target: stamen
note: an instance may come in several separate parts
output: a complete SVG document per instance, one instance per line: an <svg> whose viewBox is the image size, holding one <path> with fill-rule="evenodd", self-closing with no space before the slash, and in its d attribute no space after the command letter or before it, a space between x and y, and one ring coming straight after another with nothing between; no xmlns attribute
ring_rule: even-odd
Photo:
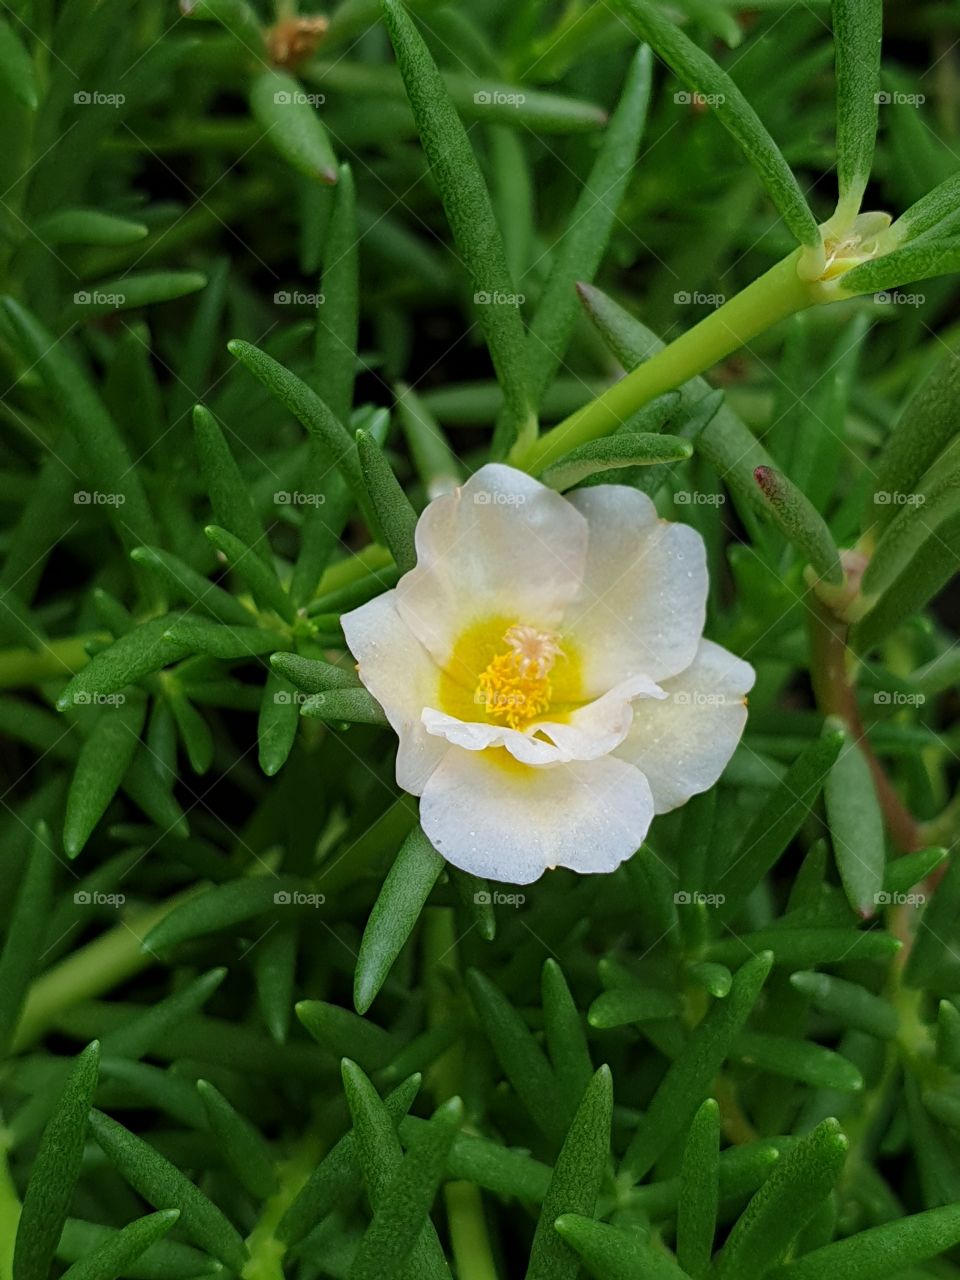
<svg viewBox="0 0 960 1280"><path fill-rule="evenodd" d="M505 721L511 728L520 729L549 708L552 696L552 690L548 674L562 651L554 635L523 625L509 627L503 638L510 651L496 656L480 676L475 697L491 717Z"/></svg>

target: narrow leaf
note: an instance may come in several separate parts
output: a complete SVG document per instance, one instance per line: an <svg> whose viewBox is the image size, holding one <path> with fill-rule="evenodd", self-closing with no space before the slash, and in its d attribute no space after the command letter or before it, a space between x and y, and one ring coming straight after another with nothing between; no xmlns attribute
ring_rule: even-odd
<svg viewBox="0 0 960 1280"><path fill-rule="evenodd" d="M327 132L314 105L310 101L299 80L285 71L271 68L256 75L250 88L250 105L253 116L276 151L297 172L326 184L336 184L339 174L337 163Z"/></svg>

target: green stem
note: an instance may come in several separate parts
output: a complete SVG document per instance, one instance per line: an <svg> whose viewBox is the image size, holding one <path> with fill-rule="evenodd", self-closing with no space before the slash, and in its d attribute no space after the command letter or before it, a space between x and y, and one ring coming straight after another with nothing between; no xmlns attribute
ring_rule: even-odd
<svg viewBox="0 0 960 1280"><path fill-rule="evenodd" d="M779 321L817 302L816 285L797 276L797 264L801 250L797 250L684 334L525 449L516 448L510 461L534 474L579 445L611 433L645 404L706 370Z"/></svg>
<svg viewBox="0 0 960 1280"><path fill-rule="evenodd" d="M48 679L71 676L88 663L87 645L92 642L104 642L110 639L109 634L97 632L44 642L40 649L17 648L0 652L0 688L5 688L35 684Z"/></svg>
<svg viewBox="0 0 960 1280"><path fill-rule="evenodd" d="M10 1172L7 1156L8 1144L6 1135L0 1133L0 1280L11 1280L13 1273L13 1250L20 1217L21 1205L13 1179Z"/></svg>

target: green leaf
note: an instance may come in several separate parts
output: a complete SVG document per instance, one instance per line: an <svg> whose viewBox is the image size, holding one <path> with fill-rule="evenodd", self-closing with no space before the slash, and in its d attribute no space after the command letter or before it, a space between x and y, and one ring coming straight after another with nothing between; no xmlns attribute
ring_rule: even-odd
<svg viewBox="0 0 960 1280"><path fill-rule="evenodd" d="M711 943L708 957L723 964L735 964L761 949L772 952L775 965L796 968L858 960L888 960L901 948L901 942L887 933L875 931L864 932L841 927L790 927L784 926L764 929Z"/></svg>
<svg viewBox="0 0 960 1280"><path fill-rule="evenodd" d="M165 951L198 937L232 927L279 907L291 905L295 894L309 892L309 882L295 877L259 874L239 877L209 888L178 903L153 927L144 941L144 946L151 951Z"/></svg>
<svg viewBox="0 0 960 1280"><path fill-rule="evenodd" d="M251 344L236 339L228 343L228 349L311 434L325 452L329 465L338 465L356 499L366 511L372 530L378 529L375 520L369 520L369 507L355 441L325 403L306 383L267 354Z"/></svg>
<svg viewBox="0 0 960 1280"><path fill-rule="evenodd" d="M594 473L639 465L648 466L684 461L692 455L694 446L688 441L674 436L654 434L618 434L581 445L545 469L540 478L544 483L559 491L570 489Z"/></svg>
<svg viewBox="0 0 960 1280"><path fill-rule="evenodd" d="M805 995L817 1009L835 1017L848 1027L884 1039L894 1039L898 1033L899 1018L895 1008L885 1000L873 994L859 984L823 973L799 971L790 975L791 985Z"/></svg>
<svg viewBox="0 0 960 1280"><path fill-rule="evenodd" d="M313 694L338 689L358 688L359 682L355 672L321 660L308 658L290 653L276 653L271 656L270 662L273 669L298 689L307 694Z"/></svg>
<svg viewBox="0 0 960 1280"><path fill-rule="evenodd" d="M253 614L232 595L199 573L178 557L159 547L135 547L130 553L131 559L154 575L174 601L203 609L219 621L229 624L250 625L255 619Z"/></svg>
<svg viewBox="0 0 960 1280"><path fill-rule="evenodd" d="M768 502L773 520L783 534L802 554L820 577L831 583L839 584L844 580L838 551L826 522L802 491L783 474L768 466L758 466L754 473L757 482Z"/></svg>
<svg viewBox="0 0 960 1280"><path fill-rule="evenodd" d="M37 81L32 60L8 20L5 18L0 21L0 81L18 101L32 111L37 108L39 100Z"/></svg>
<svg viewBox="0 0 960 1280"><path fill-rule="evenodd" d="M141 624L92 657L89 662L67 685L56 704L60 711L74 705L90 705L100 695L113 694L150 673L179 660L190 652L188 645L171 641L169 633L172 622L178 615L167 615Z"/></svg>
<svg viewBox="0 0 960 1280"><path fill-rule="evenodd" d="M557 1158L538 1221L525 1280L575 1280L580 1271L580 1260L555 1229L556 1220L564 1214L593 1215L609 1160L610 1139L613 1105L612 1077L608 1066L602 1066L593 1077L582 1097Z"/></svg>
<svg viewBox="0 0 960 1280"><path fill-rule="evenodd" d="M377 1070L387 1066L399 1048L398 1038L374 1024L348 1010L326 1002L305 1000L298 1003L295 1009L299 1020L308 1032L320 1045L340 1059L352 1053L353 1060L366 1070Z"/></svg>
<svg viewBox="0 0 960 1280"><path fill-rule="evenodd" d="M226 1098L208 1081L200 1078L196 1085L206 1111L207 1119L217 1144L218 1150L227 1166L242 1185L257 1199L264 1200L273 1194L278 1185L274 1162L269 1148L256 1127L236 1110Z"/></svg>
<svg viewBox="0 0 960 1280"><path fill-rule="evenodd" d="M761 1280L786 1254L792 1241L811 1218L832 1189L842 1170L848 1144L835 1119L827 1119L799 1141L776 1166L767 1180L754 1196L734 1226L715 1262L712 1274L718 1280Z"/></svg>
<svg viewBox="0 0 960 1280"><path fill-rule="evenodd" d="M742 1031L737 1037L732 1054L738 1061L776 1075L800 1081L813 1087L846 1092L857 1092L863 1089L863 1079L857 1067L845 1057L814 1042L762 1032Z"/></svg>
<svg viewBox="0 0 960 1280"><path fill-rule="evenodd" d="M29 312L10 297L0 300L0 310L30 368L37 371L56 410L76 441L82 461L82 474L93 487L114 499L108 509L115 514L119 538L129 546L156 541L154 525L137 469L120 434L86 375L74 361L65 342L59 341Z"/></svg>
<svg viewBox="0 0 960 1280"><path fill-rule="evenodd" d="M400 0L383 0L384 19L397 59L427 159L438 188L458 252L471 278L476 320L482 328L503 393L508 416L509 436L498 442L500 455L506 454L516 438L527 438L535 428L531 403L526 339L516 294L488 192L465 131L431 54Z"/></svg>
<svg viewBox="0 0 960 1280"><path fill-rule="evenodd" d="M608 1029L640 1022L678 1017L682 1010L681 998L674 993L637 986L615 987L595 998L588 1011L588 1020L591 1026L600 1029Z"/></svg>
<svg viewBox="0 0 960 1280"><path fill-rule="evenodd" d="M719 122L728 130L758 173L770 197L792 233L802 245L819 246L821 242L818 227L794 175L776 144L731 77L674 25L661 16L660 12L646 0L617 0L616 6L625 16L631 28L657 52L688 89L707 98Z"/></svg>
<svg viewBox="0 0 960 1280"><path fill-rule="evenodd" d="M102 1055L111 1059L138 1059L154 1052L162 1046L167 1036L189 1016L198 1012L219 988L228 971L222 966L209 971L132 1018L124 1024L109 1031L104 1037L102 1044Z"/></svg>
<svg viewBox="0 0 960 1280"><path fill-rule="evenodd" d="M255 75L250 90L250 105L253 116L276 151L293 169L309 178L328 184L337 183L339 175L338 165L326 129L298 79L284 71L272 68Z"/></svg>
<svg viewBox="0 0 960 1280"><path fill-rule="evenodd" d="M370 501L375 511L387 545L401 574L414 568L417 561L415 542L415 532L418 518L416 512L399 483L384 453L371 435L361 430L356 433L359 463Z"/></svg>
<svg viewBox="0 0 960 1280"><path fill-rule="evenodd" d="M418 394L403 382L397 385L396 411L418 472L427 492L428 500L452 490L461 480L461 467L440 426Z"/></svg>
<svg viewBox="0 0 960 1280"><path fill-rule="evenodd" d="M903 981L908 987L922 988L930 984L939 966L955 954L951 945L957 920L960 916L960 860L952 858L936 892L928 897L903 971Z"/></svg>
<svg viewBox="0 0 960 1280"><path fill-rule="evenodd" d="M395 960L406 943L445 864L418 825L405 839L376 899L363 934L354 977L354 1005L360 1015L366 1013L383 984Z"/></svg>
<svg viewBox="0 0 960 1280"><path fill-rule="evenodd" d="M92 1252L69 1267L63 1274L71 1280L114 1280L118 1277L129 1274L129 1268L176 1223L180 1215L179 1210L171 1209L148 1215L130 1223Z"/></svg>
<svg viewBox="0 0 960 1280"><path fill-rule="evenodd" d="M545 1135L556 1142L562 1141L566 1126L563 1099L557 1080L547 1059L520 1015L497 987L475 969L467 973L467 987L481 1025L504 1072L530 1116Z"/></svg>
<svg viewBox="0 0 960 1280"><path fill-rule="evenodd" d="M276 1238L294 1246L323 1218L360 1188L361 1175L357 1157L355 1134L351 1130L338 1140L313 1171L281 1219L276 1230ZM393 1130L398 1125L413 1103L419 1090L421 1077L417 1074L403 1082L383 1099L383 1107Z"/></svg>
<svg viewBox="0 0 960 1280"><path fill-rule="evenodd" d="M73 294L73 315L82 319L111 315L115 312L154 305L180 298L205 288L208 277L198 272L161 271L155 272L134 273L93 283Z"/></svg>
<svg viewBox="0 0 960 1280"><path fill-rule="evenodd" d="M684 1145L680 1176L680 1195L677 1220L677 1259L683 1270L696 1280L706 1274L712 1254L717 1215L719 1188L719 1172L720 1109L715 1099L707 1098L694 1116Z"/></svg>
<svg viewBox="0 0 960 1280"><path fill-rule="evenodd" d="M350 166L342 165L339 172L340 176L323 250L324 264L321 285L322 304L317 311L313 363L316 390L336 418L346 424L351 414L356 361L359 303L359 244L354 183Z"/></svg>
<svg viewBox="0 0 960 1280"><path fill-rule="evenodd" d="M269 546L263 526L254 510L247 485L233 457L229 446L217 421L205 407L198 404L193 411L194 439L200 466L217 522L255 552L267 564L271 563Z"/></svg>
<svg viewBox="0 0 960 1280"><path fill-rule="evenodd" d="M573 1115L593 1077L593 1066L583 1021L560 966L552 957L544 962L541 981L545 1036L548 1053L559 1087L566 1100L568 1114Z"/></svg>
<svg viewBox="0 0 960 1280"><path fill-rule="evenodd" d="M932 231L940 232L955 229L960 208L960 173L955 172L928 192L905 211L897 221L895 226L902 239L908 242Z"/></svg>
<svg viewBox="0 0 960 1280"><path fill-rule="evenodd" d="M49 245L78 244L114 247L133 244L147 236L149 229L146 224L93 209L76 208L60 210L41 219L35 227L37 235Z"/></svg>
<svg viewBox="0 0 960 1280"><path fill-rule="evenodd" d="M81 851L109 805L122 781L137 749L145 718L146 704L142 695L118 696L119 702L107 704L100 712L80 751L68 794L63 833L63 846L68 857L75 858Z"/></svg>
<svg viewBox="0 0 960 1280"><path fill-rule="evenodd" d="M636 1227L627 1228L605 1224L583 1216L567 1214L557 1219L555 1226L560 1235L579 1256L591 1275L600 1280L689 1280L688 1276L661 1247L650 1243L646 1232Z"/></svg>
<svg viewBox="0 0 960 1280"><path fill-rule="evenodd" d="M527 341L532 397L538 404L562 361L578 312L575 286L578 281L592 281L604 254L635 162L645 125L650 94L652 65L651 49L641 45L634 56L623 87L619 103L604 132L602 145L568 221L568 228L556 248L551 269L529 327Z"/></svg>
<svg viewBox="0 0 960 1280"><path fill-rule="evenodd" d="M941 847L933 847L902 854L887 863L885 872L884 885L884 892L891 897L898 895L905 894L943 864L949 855L947 850Z"/></svg>
<svg viewBox="0 0 960 1280"><path fill-rule="evenodd" d="M148 1248L137 1261L128 1265L125 1274L132 1280L186 1280L215 1273L220 1270L220 1265L215 1259L182 1243L162 1240ZM56 1256L67 1263L80 1261L109 1243L120 1233L114 1229L78 1219L66 1219Z"/></svg>
<svg viewBox="0 0 960 1280"><path fill-rule="evenodd" d="M247 585L261 609L275 611L286 623L293 624L294 610L291 600L280 584L272 563L267 564L252 548L227 530L214 525L207 525L204 530L205 535L235 573Z"/></svg>
<svg viewBox="0 0 960 1280"><path fill-rule="evenodd" d="M293 685L275 671L270 671L264 686L258 723L258 747L260 767L268 777L272 777L283 767L295 743L299 720L299 701L297 692Z"/></svg>
<svg viewBox="0 0 960 1280"><path fill-rule="evenodd" d="M429 1219L429 1212L445 1170L448 1153L462 1120L463 1108L459 1098L453 1098L441 1106L411 1145L389 1182L384 1186L372 1220L360 1243L349 1272L349 1280L378 1280L402 1274Z"/></svg>
<svg viewBox="0 0 960 1280"><path fill-rule="evenodd" d="M12 1274L14 1280L47 1280L50 1266L72 1199L82 1160L89 1111L98 1080L99 1046L95 1040L77 1057L51 1117L44 1130L26 1188L14 1248Z"/></svg>
<svg viewBox="0 0 960 1280"><path fill-rule="evenodd" d="M874 915L882 898L886 858L884 824L870 767L858 743L848 739L831 767L824 786L824 798L838 870L850 905L864 920Z"/></svg>
<svg viewBox="0 0 960 1280"><path fill-rule="evenodd" d="M920 238L879 257L867 260L843 274L838 290L839 298L882 292L909 282L918 282L929 278L953 273L960 268L960 238L955 234L942 239L936 238L936 232L931 232L928 237Z"/></svg>
<svg viewBox="0 0 960 1280"><path fill-rule="evenodd" d="M239 1272L248 1257L247 1250L240 1235L219 1209L182 1173L156 1150L105 1114L95 1109L90 1114L90 1124L94 1137L121 1176L150 1204L177 1208L180 1212L179 1227L187 1237L222 1261L228 1267Z"/></svg>
<svg viewBox="0 0 960 1280"><path fill-rule="evenodd" d="M646 1174L685 1128L707 1095L714 1077L729 1054L753 1007L773 962L773 956L766 950L742 965L735 975L730 995L715 1002L691 1034L677 1058L672 1062L637 1127L623 1160L622 1169L638 1181Z"/></svg>
<svg viewBox="0 0 960 1280"><path fill-rule="evenodd" d="M949 1000L941 1000L939 1004L936 1037L936 1056L938 1062L954 1071L960 1071L960 1012Z"/></svg>
<svg viewBox="0 0 960 1280"><path fill-rule="evenodd" d="M56 858L51 842L51 834L45 822L41 820L37 824L28 848L25 863L12 904L12 911L0 955L0 1059L6 1059L13 1042L25 998L43 949L44 932L49 918L54 867Z"/></svg>
<svg viewBox="0 0 960 1280"><path fill-rule="evenodd" d="M344 688L311 695L301 704L300 715L336 723L356 723L386 726L388 721L380 704L364 688Z"/></svg>
<svg viewBox="0 0 960 1280"><path fill-rule="evenodd" d="M960 1242L960 1206L949 1205L884 1223L813 1251L770 1272L769 1280L851 1280L882 1280L906 1274L906 1268L940 1256Z"/></svg>
<svg viewBox="0 0 960 1280"><path fill-rule="evenodd" d="M798 831L814 803L845 740L843 732L829 730L809 745L791 767L749 826L736 853L716 880L716 889L726 897L719 909L728 919L741 910L748 895L774 865Z"/></svg>
<svg viewBox="0 0 960 1280"><path fill-rule="evenodd" d="M393 1189L403 1164L402 1150L389 1112L369 1080L354 1062L344 1058L342 1065L343 1082L354 1127L354 1143L366 1191L375 1215ZM410 1273L426 1280L450 1280L450 1274L438 1239L432 1224L424 1213L424 1221L409 1261ZM445 1143L447 1126L455 1130L461 1118L457 1115L445 1117L438 1134L435 1130L430 1136L427 1150L431 1150L438 1141Z"/></svg>
<svg viewBox="0 0 960 1280"><path fill-rule="evenodd" d="M840 197L838 212L845 223L857 214L872 170L874 146L877 131L882 29L883 23L882 0L832 0L832 17L835 47L837 90L837 169Z"/></svg>
<svg viewBox="0 0 960 1280"><path fill-rule="evenodd" d="M283 638L282 633L251 626L237 626L216 623L183 615L168 622L165 637L176 646L181 646L188 652L199 652L218 658L233 660L258 656L267 653L276 648Z"/></svg>

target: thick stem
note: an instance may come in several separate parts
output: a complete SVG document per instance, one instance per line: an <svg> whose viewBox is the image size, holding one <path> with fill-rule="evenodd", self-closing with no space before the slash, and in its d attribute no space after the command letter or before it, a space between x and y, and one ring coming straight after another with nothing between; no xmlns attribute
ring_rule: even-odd
<svg viewBox="0 0 960 1280"><path fill-rule="evenodd" d="M920 848L922 843L917 824L905 807L870 745L860 715L855 693L848 676L847 624L838 619L815 593L811 593L811 620L810 624L811 674L817 703L824 714L838 716L861 747L869 765L886 825L897 848L903 853Z"/></svg>
<svg viewBox="0 0 960 1280"><path fill-rule="evenodd" d="M577 446L611 433L645 404L708 369L775 323L813 304L817 300L814 286L797 275L798 249L689 330L528 447L516 447L511 461L534 474Z"/></svg>

